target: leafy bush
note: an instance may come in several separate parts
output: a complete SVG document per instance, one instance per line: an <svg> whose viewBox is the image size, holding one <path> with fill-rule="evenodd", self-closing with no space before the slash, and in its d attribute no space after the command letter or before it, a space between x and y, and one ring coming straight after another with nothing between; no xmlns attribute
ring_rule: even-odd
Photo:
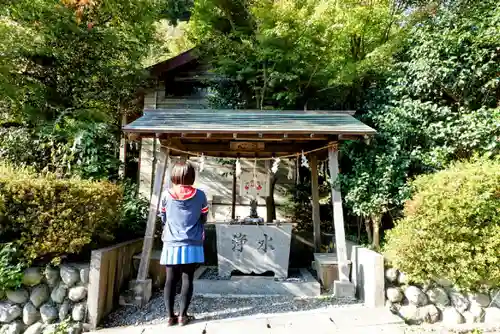
<svg viewBox="0 0 500 334"><path fill-rule="evenodd" d="M434 174L419 177L413 184L415 193L412 199L405 204L405 217L388 233L385 251L393 265L409 275L413 282L423 283L436 278L448 279L463 289L473 290L485 285L500 286L500 160L491 160L481 159L467 163L458 163L446 170Z"/></svg>
<svg viewBox="0 0 500 334"><path fill-rule="evenodd" d="M13 165L31 166L37 171L47 171L55 173L59 176L66 177L78 176L82 178L95 180L108 179L113 180L117 179L120 162L116 155L119 144L117 138L117 127L103 123L94 123L74 120L69 117L61 117L57 122L47 123L37 127L30 127L23 125L12 126L5 128L0 127L0 159Z"/></svg>
<svg viewBox="0 0 500 334"><path fill-rule="evenodd" d="M23 276L23 263L17 259L17 249L10 243L5 244L0 244L0 291L3 291L11 289L16 289L21 285Z"/></svg>
<svg viewBox="0 0 500 334"><path fill-rule="evenodd" d="M136 185L126 181L123 185L124 192L123 195L123 200L121 204L121 217L116 237L121 240L125 239L129 240L135 237L139 237L143 236L145 230L147 218L149 210L149 201L141 196L139 193Z"/></svg>
<svg viewBox="0 0 500 334"><path fill-rule="evenodd" d="M38 175L26 169L19 169L15 170L8 166L0 165L0 224L2 228L0 236L0 241L14 241L27 261L38 259L53 259L65 254L77 254L85 247L104 243L111 240L120 218L120 206L122 198L122 189L118 186L109 182L95 182L78 179L57 179L52 173L44 176Z"/></svg>

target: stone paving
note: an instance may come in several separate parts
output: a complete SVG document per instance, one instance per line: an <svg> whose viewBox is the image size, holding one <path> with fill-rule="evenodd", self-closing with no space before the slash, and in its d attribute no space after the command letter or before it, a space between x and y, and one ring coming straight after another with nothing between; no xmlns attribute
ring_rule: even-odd
<svg viewBox="0 0 500 334"><path fill-rule="evenodd" d="M238 318L230 320L214 321L199 321L184 327L175 327L167 328L164 324L144 326L117 327L97 331L96 334L162 334L166 332L177 334L218 334L235 333L242 334L249 333L276 334L285 333L289 334L314 332L314 334L333 334L337 333L354 334L361 333L372 334L405 334L406 327L401 319L384 308L371 309L360 306L346 306L346 307L271 315L264 315Z"/></svg>

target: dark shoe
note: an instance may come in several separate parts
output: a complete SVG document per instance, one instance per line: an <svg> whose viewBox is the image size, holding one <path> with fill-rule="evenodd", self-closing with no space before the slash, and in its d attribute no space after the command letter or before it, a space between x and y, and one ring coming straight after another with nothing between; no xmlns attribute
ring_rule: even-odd
<svg viewBox="0 0 500 334"><path fill-rule="evenodd" d="M173 326L177 324L178 324L179 320L180 319L176 316L172 317L171 317L167 319L167 325L168 327Z"/></svg>
<svg viewBox="0 0 500 334"><path fill-rule="evenodd" d="M186 316L180 316L178 319L179 326L184 326L196 319L192 316L188 315Z"/></svg>

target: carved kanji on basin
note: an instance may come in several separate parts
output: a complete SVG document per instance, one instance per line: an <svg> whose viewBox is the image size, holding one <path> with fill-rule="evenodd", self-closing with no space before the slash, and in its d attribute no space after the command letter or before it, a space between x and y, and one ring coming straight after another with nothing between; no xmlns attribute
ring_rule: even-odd
<svg viewBox="0 0 500 334"><path fill-rule="evenodd" d="M241 233L237 233L233 235L232 242L232 248L233 252L236 251L241 253L243 250L243 245L248 241L246 235Z"/></svg>
<svg viewBox="0 0 500 334"><path fill-rule="evenodd" d="M270 237L266 234L264 232L264 236L262 240L258 241L258 249L264 252L265 253L267 253L268 249L272 251L276 250L275 249L273 245L270 243L273 241L272 237Z"/></svg>
<svg viewBox="0 0 500 334"><path fill-rule="evenodd" d="M276 278L281 279L287 279L292 228L292 224L285 223L278 225L246 225L216 224L217 241L218 263L219 275L223 277L229 277L232 271L236 270L247 274L254 273L261 274L269 271L274 272Z"/></svg>

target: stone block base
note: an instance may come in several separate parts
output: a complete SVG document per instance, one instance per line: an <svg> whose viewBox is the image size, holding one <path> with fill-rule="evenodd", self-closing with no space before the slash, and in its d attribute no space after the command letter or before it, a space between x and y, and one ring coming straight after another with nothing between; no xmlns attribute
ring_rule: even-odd
<svg viewBox="0 0 500 334"><path fill-rule="evenodd" d="M166 278L166 273L165 266L160 264L161 249L157 250L152 250L150 258L149 271L148 277L150 277L153 281L152 283L154 288L163 288ZM134 268L138 269L140 263L141 255L142 257L142 252L137 254L133 258L134 264Z"/></svg>
<svg viewBox="0 0 500 334"><path fill-rule="evenodd" d="M333 284L333 293L334 297L341 298L355 298L356 289L354 284L350 282L346 281L334 281Z"/></svg>
<svg viewBox="0 0 500 334"><path fill-rule="evenodd" d="M142 307L148 303L151 298L152 294L152 279L147 279L145 280L134 280L129 283L129 289L120 295L119 304L123 306L132 305Z"/></svg>
<svg viewBox="0 0 500 334"><path fill-rule="evenodd" d="M339 267L342 267L342 263L338 262L336 254L332 253L314 253L314 261L312 266L316 271L319 279L325 291L331 291L333 287L334 281L339 281L340 278L339 273ZM350 260L347 265L344 269L344 274L347 278L350 276L351 266L352 266Z"/></svg>
<svg viewBox="0 0 500 334"><path fill-rule="evenodd" d="M302 298L313 297L319 297L321 293L321 289L320 285L310 273L307 269L299 269L303 279L297 282L291 281L277 281L272 277L241 276L233 277L227 280L203 279L199 279L207 268L205 267L200 267L195 274L194 287L194 294L199 296L208 297L230 296L235 297L250 297L273 296L289 296Z"/></svg>

